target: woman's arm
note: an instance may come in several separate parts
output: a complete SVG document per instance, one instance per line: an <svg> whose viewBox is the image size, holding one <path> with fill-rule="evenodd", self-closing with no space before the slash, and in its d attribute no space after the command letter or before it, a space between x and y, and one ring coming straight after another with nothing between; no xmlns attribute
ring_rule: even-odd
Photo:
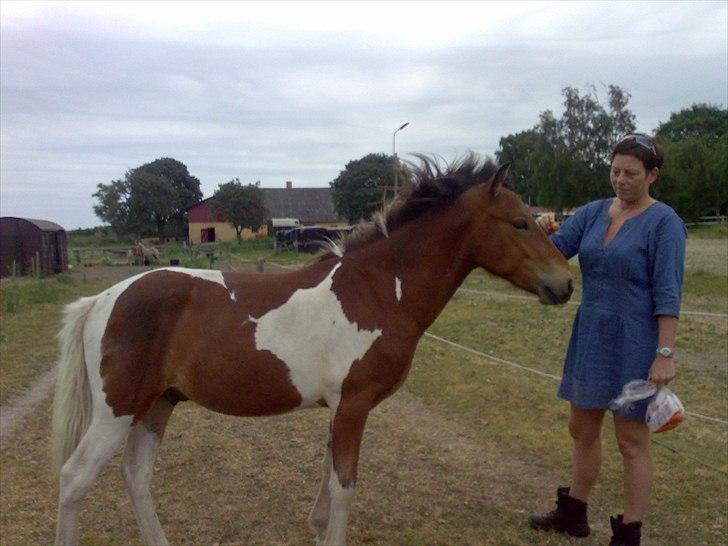
<svg viewBox="0 0 728 546"><path fill-rule="evenodd" d="M673 357L665 357L657 353L648 376L648 380L660 386L667 385L675 376L675 369ZM668 347L672 349L675 343L678 321L678 317L665 315L658 316L659 340L658 347Z"/></svg>

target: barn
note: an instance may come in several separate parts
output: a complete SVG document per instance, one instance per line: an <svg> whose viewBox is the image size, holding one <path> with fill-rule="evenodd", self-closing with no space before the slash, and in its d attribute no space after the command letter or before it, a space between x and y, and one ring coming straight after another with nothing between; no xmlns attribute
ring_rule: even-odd
<svg viewBox="0 0 728 546"><path fill-rule="evenodd" d="M268 225L271 219L296 219L304 226L344 226L347 222L338 216L335 211L330 187L295 188L290 180L283 188L261 188L265 206L268 212ZM225 220L221 214L213 215L208 204L211 197L187 207L189 226L189 239L191 243L222 241L233 241L237 238L234 228ZM243 230L242 238L249 239L268 235L269 226L264 224L259 232L253 233L248 229Z"/></svg>
<svg viewBox="0 0 728 546"><path fill-rule="evenodd" d="M60 225L44 220L10 217L0 217L0 276L5 277L15 275L32 275L45 276L66 271L68 267L66 232Z"/></svg>

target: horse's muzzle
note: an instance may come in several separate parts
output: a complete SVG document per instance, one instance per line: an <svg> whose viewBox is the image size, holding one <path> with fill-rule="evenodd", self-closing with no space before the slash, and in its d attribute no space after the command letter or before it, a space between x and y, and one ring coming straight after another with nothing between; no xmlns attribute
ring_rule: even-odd
<svg viewBox="0 0 728 546"><path fill-rule="evenodd" d="M566 282L558 282L544 283L539 292L539 301L544 304L564 304L569 300L573 291L573 281L570 277Z"/></svg>

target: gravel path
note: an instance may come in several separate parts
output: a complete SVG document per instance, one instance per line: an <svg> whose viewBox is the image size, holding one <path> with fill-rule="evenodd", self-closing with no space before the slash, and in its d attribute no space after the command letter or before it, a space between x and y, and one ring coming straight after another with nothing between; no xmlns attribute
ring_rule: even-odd
<svg viewBox="0 0 728 546"><path fill-rule="evenodd" d="M38 377L32 386L24 393L12 399L7 403L0 407L0 448L7 447L7 441L20 424L47 398L54 384L56 373L55 367Z"/></svg>

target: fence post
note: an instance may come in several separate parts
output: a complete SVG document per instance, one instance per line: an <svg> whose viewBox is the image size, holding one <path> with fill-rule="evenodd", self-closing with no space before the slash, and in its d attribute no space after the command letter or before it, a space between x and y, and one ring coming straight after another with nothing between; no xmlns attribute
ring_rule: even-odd
<svg viewBox="0 0 728 546"><path fill-rule="evenodd" d="M257 272L262 273L264 272L264 265L265 259L263 258L258 258L257 261L256 268Z"/></svg>

